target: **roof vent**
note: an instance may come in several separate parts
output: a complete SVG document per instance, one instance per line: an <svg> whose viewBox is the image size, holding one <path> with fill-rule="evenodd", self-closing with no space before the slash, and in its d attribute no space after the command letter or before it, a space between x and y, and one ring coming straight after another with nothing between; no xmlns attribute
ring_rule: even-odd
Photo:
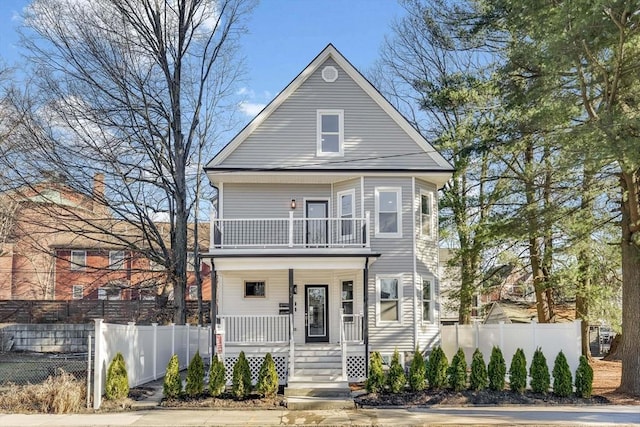
<svg viewBox="0 0 640 427"><path fill-rule="evenodd" d="M337 69L333 66L327 66L323 68L322 73L322 77L324 81L329 82L334 82L336 81L338 77L338 73Z"/></svg>

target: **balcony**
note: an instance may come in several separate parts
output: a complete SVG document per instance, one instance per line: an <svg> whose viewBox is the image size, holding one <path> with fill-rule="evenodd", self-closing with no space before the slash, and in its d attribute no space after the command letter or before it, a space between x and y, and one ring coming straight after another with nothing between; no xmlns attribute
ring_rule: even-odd
<svg viewBox="0 0 640 427"><path fill-rule="evenodd" d="M365 218L294 218L292 212L288 218L225 219L213 219L211 250L220 249L260 249L333 248L369 248L370 244L368 236L370 222L368 212Z"/></svg>

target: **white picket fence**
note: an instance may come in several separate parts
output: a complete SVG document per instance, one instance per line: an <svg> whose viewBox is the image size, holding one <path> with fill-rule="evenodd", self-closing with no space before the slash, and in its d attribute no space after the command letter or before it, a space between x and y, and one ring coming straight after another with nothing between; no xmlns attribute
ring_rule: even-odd
<svg viewBox="0 0 640 427"><path fill-rule="evenodd" d="M210 327L183 325L158 326L157 324L149 325L136 325L132 323L125 325L103 323L103 319L95 319L95 339L93 408L99 409L105 385L108 366L117 352L122 353L126 365L130 387L134 387L157 379L163 376L170 358L177 353L181 369L185 369L192 356L198 351L205 360L211 357L211 331Z"/></svg>
<svg viewBox="0 0 640 427"><path fill-rule="evenodd" d="M573 375L578 367L581 351L581 335L580 330L581 320L570 323L563 323L541 324L537 323L523 324L483 324L443 326L441 330L442 348L450 362L458 348L463 348L468 366L471 362L473 353L477 347L483 354L484 360L488 364L493 346L501 348L508 369L512 358L518 348L523 349L527 362L527 368L530 366L535 350L541 348L551 372L553 368L554 360L561 350L566 357Z"/></svg>

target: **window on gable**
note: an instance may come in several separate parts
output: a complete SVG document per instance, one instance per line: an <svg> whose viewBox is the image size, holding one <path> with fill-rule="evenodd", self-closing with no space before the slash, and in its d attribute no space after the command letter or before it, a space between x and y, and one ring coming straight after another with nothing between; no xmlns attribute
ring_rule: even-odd
<svg viewBox="0 0 640 427"><path fill-rule="evenodd" d="M376 188L376 237L401 237L401 188Z"/></svg>
<svg viewBox="0 0 640 427"><path fill-rule="evenodd" d="M399 280L398 277L378 277L378 319L382 322L399 322L400 318Z"/></svg>
<svg viewBox="0 0 640 427"><path fill-rule="evenodd" d="M352 237L353 233L354 204L355 195L354 189L347 191L338 193L338 210L339 208L338 216L340 219L340 237L344 239Z"/></svg>
<svg viewBox="0 0 640 427"><path fill-rule="evenodd" d="M72 288L72 299L76 300L81 299L83 299L84 286L82 285L73 285Z"/></svg>
<svg viewBox="0 0 640 427"><path fill-rule="evenodd" d="M244 285L245 289L244 294L245 298L264 298L266 295L266 281L245 281Z"/></svg>
<svg viewBox="0 0 640 427"><path fill-rule="evenodd" d="M343 156L343 150L344 127L343 120L343 110L318 110L317 115L317 155L322 156L332 155L337 156Z"/></svg>
<svg viewBox="0 0 640 427"><path fill-rule="evenodd" d="M422 279L422 320L425 322L432 322L432 281L428 279Z"/></svg>
<svg viewBox="0 0 640 427"><path fill-rule="evenodd" d="M70 258L70 270L83 270L86 265L86 251L72 250Z"/></svg>
<svg viewBox="0 0 640 427"><path fill-rule="evenodd" d="M427 193L422 192L420 196L420 225L421 227L420 232L422 236L432 237L432 225L431 202L431 195Z"/></svg>
<svg viewBox="0 0 640 427"><path fill-rule="evenodd" d="M123 251L110 251L109 254L109 268L115 270L119 270L124 268L125 266L125 252Z"/></svg>

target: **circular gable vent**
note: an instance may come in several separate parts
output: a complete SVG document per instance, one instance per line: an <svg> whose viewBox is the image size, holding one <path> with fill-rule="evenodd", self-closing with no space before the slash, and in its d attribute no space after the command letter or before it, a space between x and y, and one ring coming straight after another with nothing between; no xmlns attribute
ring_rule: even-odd
<svg viewBox="0 0 640 427"><path fill-rule="evenodd" d="M327 66L323 68L322 73L322 77L324 81L329 82L333 82L337 80L338 76L338 72L336 68L332 66Z"/></svg>

